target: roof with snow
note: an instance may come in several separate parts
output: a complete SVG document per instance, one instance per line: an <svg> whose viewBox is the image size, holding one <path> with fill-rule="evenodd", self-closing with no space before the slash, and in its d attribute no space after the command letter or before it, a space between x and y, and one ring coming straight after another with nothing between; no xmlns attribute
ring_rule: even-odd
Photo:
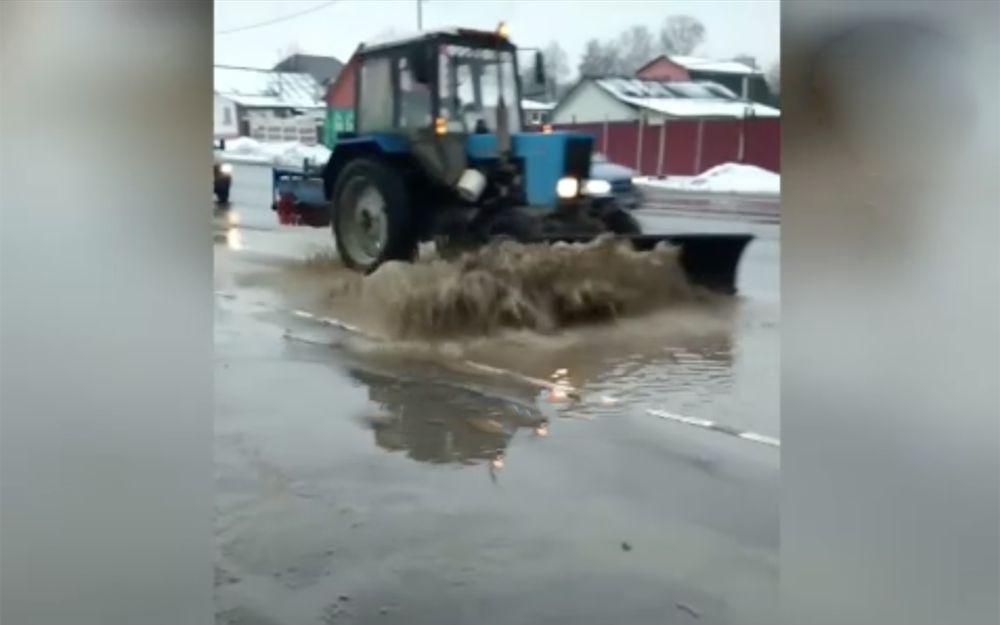
<svg viewBox="0 0 1000 625"><path fill-rule="evenodd" d="M333 57L297 53L287 57L274 66L273 71L279 72L302 73L309 74L319 83L325 85L338 76L345 64L338 59Z"/></svg>
<svg viewBox="0 0 1000 625"><path fill-rule="evenodd" d="M654 81L631 78L605 78L594 80L595 84L623 103L673 117L717 117L732 118L757 117L777 117L781 114L778 109L744 100L722 85L705 81Z"/></svg>
<svg viewBox="0 0 1000 625"><path fill-rule="evenodd" d="M528 99L522 99L521 103L523 110L531 110L542 111L554 109L556 105L552 103L541 102Z"/></svg>
<svg viewBox="0 0 1000 625"><path fill-rule="evenodd" d="M313 76L307 73L277 72L270 70L216 66L214 70L214 91L241 106L252 108L320 108L325 106L322 97L322 88Z"/></svg>
<svg viewBox="0 0 1000 625"><path fill-rule="evenodd" d="M761 71L742 62L733 60L716 60L687 56L675 56L659 55L641 67L636 73L638 75L661 60L667 60L689 71L703 72L708 73L738 75L762 75Z"/></svg>
<svg viewBox="0 0 1000 625"><path fill-rule="evenodd" d="M490 29L449 27L438 28L418 31L390 32L378 35L362 43L364 49L371 49L394 46L441 35L460 36L476 33L483 35L492 35L496 33Z"/></svg>
<svg viewBox="0 0 1000 625"><path fill-rule="evenodd" d="M713 60L695 57L685 56L669 56L668 59L673 62L690 71L695 71L743 75L748 74L760 74L761 72L741 62L729 60L725 61Z"/></svg>

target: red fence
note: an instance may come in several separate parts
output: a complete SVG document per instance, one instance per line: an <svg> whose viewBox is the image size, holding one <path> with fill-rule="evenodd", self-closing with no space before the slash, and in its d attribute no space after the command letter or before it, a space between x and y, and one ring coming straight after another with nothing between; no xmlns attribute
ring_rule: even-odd
<svg viewBox="0 0 1000 625"><path fill-rule="evenodd" d="M612 161L635 169L645 175L697 175L717 165L731 162L751 164L780 174L780 118L752 118L744 120L671 120L660 125L642 125L638 122L583 123L558 125L558 129L588 132L595 136L595 149L604 153Z"/></svg>

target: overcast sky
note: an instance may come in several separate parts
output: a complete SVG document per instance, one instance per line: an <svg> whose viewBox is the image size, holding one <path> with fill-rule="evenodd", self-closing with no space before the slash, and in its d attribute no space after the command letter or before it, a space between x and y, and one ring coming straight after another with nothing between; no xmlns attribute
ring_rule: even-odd
<svg viewBox="0 0 1000 625"><path fill-rule="evenodd" d="M426 0L422 8L425 29L457 25L492 29L501 19L507 22L512 40L519 45L538 47L556 39L570 55L574 69L587 39L594 37L610 38L628 26L641 23L654 28L667 16L681 14L694 15L706 25L707 41L698 55L726 59L742 53L754 55L765 68L779 58L780 12L779 0L582 0ZM330 3L319 0L215 0L215 63L271 68L293 46L305 53L336 56L345 62L359 42L390 30L401 32L417 30L417 0L342 0ZM227 34L222 32L276 19L274 24ZM304 15L280 21L283 17L315 9Z"/></svg>

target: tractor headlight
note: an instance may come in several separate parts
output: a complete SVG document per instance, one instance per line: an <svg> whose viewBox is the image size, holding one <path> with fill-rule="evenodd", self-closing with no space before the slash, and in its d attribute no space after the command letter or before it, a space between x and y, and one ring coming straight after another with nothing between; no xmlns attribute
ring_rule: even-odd
<svg viewBox="0 0 1000 625"><path fill-rule="evenodd" d="M578 179L570 177L566 177L559 179L556 185L556 193L559 198L564 199L571 199L577 197L580 191L580 184Z"/></svg>
<svg viewBox="0 0 1000 625"><path fill-rule="evenodd" d="M229 175L232 173L233 169L232 165L227 163L220 164L220 173L225 175Z"/></svg>
<svg viewBox="0 0 1000 625"><path fill-rule="evenodd" d="M612 188L610 182L603 180L589 180L585 182L584 189L584 193L587 195L606 195L611 193Z"/></svg>

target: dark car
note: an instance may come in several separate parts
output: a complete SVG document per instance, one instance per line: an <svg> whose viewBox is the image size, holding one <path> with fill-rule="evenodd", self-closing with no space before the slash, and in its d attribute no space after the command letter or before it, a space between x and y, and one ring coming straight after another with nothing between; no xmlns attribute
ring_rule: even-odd
<svg viewBox="0 0 1000 625"><path fill-rule="evenodd" d="M591 168L590 179L587 184L587 192L594 200L595 204L615 203L628 210L633 210L641 206L643 199L641 190L634 182L639 173L625 166L609 161L603 153L594 153Z"/></svg>

